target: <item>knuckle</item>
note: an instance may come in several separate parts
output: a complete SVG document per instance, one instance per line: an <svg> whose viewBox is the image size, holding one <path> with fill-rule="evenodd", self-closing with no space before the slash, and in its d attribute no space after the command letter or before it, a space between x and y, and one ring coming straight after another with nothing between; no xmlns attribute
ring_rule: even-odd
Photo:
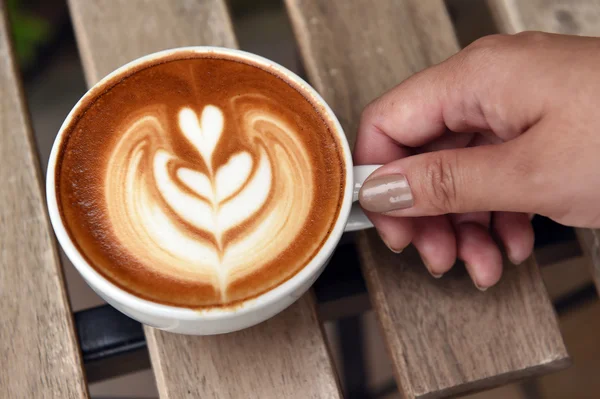
<svg viewBox="0 0 600 399"><path fill-rule="evenodd" d="M491 35L484 36L474 41L468 46L464 49L469 50L478 51L492 48L493 49L505 46L510 39L510 35L502 34L493 34Z"/></svg>
<svg viewBox="0 0 600 399"><path fill-rule="evenodd" d="M360 126L371 125L375 125L379 124L384 116L389 114L389 104L380 97L374 100L367 105L364 109L361 115L360 120Z"/></svg>
<svg viewBox="0 0 600 399"><path fill-rule="evenodd" d="M476 40L456 55L453 65L454 75L461 77L465 77L469 82L480 79L485 80L491 73L490 69L496 68L497 64L505 62L505 57L506 53L511 47L511 36L502 34L495 34L493 35L485 36Z"/></svg>
<svg viewBox="0 0 600 399"><path fill-rule="evenodd" d="M379 98L375 98L377 99L374 99L365 106L362 113L362 118L367 117L374 114L377 110L379 106Z"/></svg>
<svg viewBox="0 0 600 399"><path fill-rule="evenodd" d="M478 68L484 65L493 66L497 64L503 65L510 61L513 57L514 53L518 51L523 45L517 35L499 34L493 34L478 39L465 48L465 64Z"/></svg>
<svg viewBox="0 0 600 399"><path fill-rule="evenodd" d="M376 102L374 101L373 101L367 105L363 110L360 116L360 120L359 124L362 128L365 124L370 123L370 122L373 117L375 113Z"/></svg>
<svg viewBox="0 0 600 399"><path fill-rule="evenodd" d="M464 51L469 59L480 60L485 57L497 54L498 51L508 46L510 42L510 36L503 34L495 34L482 37L476 40L466 47Z"/></svg>
<svg viewBox="0 0 600 399"><path fill-rule="evenodd" d="M424 189L430 201L431 205L437 213L448 213L453 212L457 209L458 203L457 183L456 162L448 156L438 156L429 163L425 169L425 185Z"/></svg>
<svg viewBox="0 0 600 399"><path fill-rule="evenodd" d="M525 31L513 35L505 34L495 34L482 37L474 41L463 50L467 59L476 62L488 60L491 58L496 59L502 59L507 55L515 52L528 54L531 48L534 48L552 39L552 34L539 31Z"/></svg>
<svg viewBox="0 0 600 399"><path fill-rule="evenodd" d="M518 33L513 37L523 43L534 45L539 44L548 40L552 36L549 34L544 32L538 31L526 31Z"/></svg>

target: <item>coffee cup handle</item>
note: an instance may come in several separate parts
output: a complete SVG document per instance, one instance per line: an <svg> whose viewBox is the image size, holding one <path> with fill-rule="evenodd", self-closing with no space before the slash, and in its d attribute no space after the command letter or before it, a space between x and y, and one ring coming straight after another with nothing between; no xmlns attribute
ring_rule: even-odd
<svg viewBox="0 0 600 399"><path fill-rule="evenodd" d="M345 228L346 232L361 230L373 227L372 222L367 217L358 202L358 197L359 191L366 179L377 169L383 165L360 165L353 167L354 177L353 196L352 200L353 202L349 218Z"/></svg>

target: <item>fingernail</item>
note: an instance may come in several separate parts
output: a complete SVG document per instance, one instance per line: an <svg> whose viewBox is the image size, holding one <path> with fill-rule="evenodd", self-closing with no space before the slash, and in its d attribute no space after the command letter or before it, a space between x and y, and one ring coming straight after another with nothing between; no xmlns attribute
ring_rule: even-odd
<svg viewBox="0 0 600 399"><path fill-rule="evenodd" d="M508 252L507 256L510 262L515 265L519 265L523 262L521 261L517 261L514 256L513 256L509 253Z"/></svg>
<svg viewBox="0 0 600 399"><path fill-rule="evenodd" d="M484 292L489 288L487 287L483 287L479 286L475 281L474 284L478 290L482 291L480 292Z"/></svg>
<svg viewBox="0 0 600 399"><path fill-rule="evenodd" d="M480 285L474 277L471 277L473 282L473 283L477 289L483 292L484 292L490 287L484 287ZM468 271L473 269L470 265L465 263L465 266Z"/></svg>
<svg viewBox="0 0 600 399"><path fill-rule="evenodd" d="M439 274L440 273L434 273L428 261L422 256L421 257L422 261L428 271L433 278L439 279L444 275L443 273Z"/></svg>
<svg viewBox="0 0 600 399"><path fill-rule="evenodd" d="M413 196L408 181L404 175L400 174L395 174L372 178L365 181L359 193L359 200L362 207L368 211L380 213L409 208L413 206Z"/></svg>
<svg viewBox="0 0 600 399"><path fill-rule="evenodd" d="M479 284L474 278L473 281L473 282L475 286L479 291L484 292L490 287L484 287Z"/></svg>
<svg viewBox="0 0 600 399"><path fill-rule="evenodd" d="M397 254L402 253L402 252L405 248L405 247L398 249L397 249L390 245L388 241L382 236L380 236L385 245L387 246L390 251Z"/></svg>

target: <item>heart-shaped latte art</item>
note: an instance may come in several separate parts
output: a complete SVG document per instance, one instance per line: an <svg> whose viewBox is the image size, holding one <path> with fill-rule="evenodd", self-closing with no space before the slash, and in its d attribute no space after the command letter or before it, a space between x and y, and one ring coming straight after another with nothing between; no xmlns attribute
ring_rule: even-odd
<svg viewBox="0 0 600 399"><path fill-rule="evenodd" d="M212 170L212 155L221 137L224 122L222 112L216 107L208 104L203 110L200 120L194 111L189 108L183 108L179 113L179 125L183 134L195 147L200 153L209 167L209 170Z"/></svg>
<svg viewBox="0 0 600 399"><path fill-rule="evenodd" d="M312 175L309 158L297 136L285 122L263 110L249 108L233 103L232 107L239 112L236 120L225 121L222 111L216 106L206 105L199 114L187 106L179 110L177 131L205 164L197 167L180 157L169 144L171 131L165 128L159 115L146 114L134 121L117 143L108 162L105 196L115 234L129 247L139 249L137 253L158 272L176 274L178 278L203 278L214 283L226 298L228 283L237 277L255 272L253 266L263 264L277 255L281 247L291 246L309 213L313 196ZM228 123L237 125L235 131L243 132L245 146L229 154L220 152L225 127ZM225 163L213 164L217 152Z"/></svg>
<svg viewBox="0 0 600 399"><path fill-rule="evenodd" d="M199 229L205 230L213 235L220 249L222 249L222 238L225 233L241 224L257 212L264 204L270 192L272 175L271 166L265 151L261 149L258 165L251 177L252 167L252 156L246 152L240 152L232 155L226 163L214 170L212 156L221 136L223 128L223 118L219 110L213 106L206 106L199 120L191 109L185 108L179 112L179 125L183 134L196 149L208 167L208 175L193 169L182 167L177 170L177 176L195 195L188 194L169 174L169 165L176 157L165 150L157 151L154 158L154 174L158 188L166 202L179 216Z"/></svg>

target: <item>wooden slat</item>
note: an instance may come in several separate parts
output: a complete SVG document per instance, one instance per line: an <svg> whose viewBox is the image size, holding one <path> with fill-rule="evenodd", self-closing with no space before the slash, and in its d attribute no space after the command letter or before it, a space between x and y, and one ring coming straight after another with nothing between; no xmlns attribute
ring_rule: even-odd
<svg viewBox="0 0 600 399"><path fill-rule="evenodd" d="M4 2L0 1L0 157L2 164L0 171L0 287L0 360L0 398L76 398L87 397L87 389L69 305L55 245L46 211L37 156L17 71L9 41L9 33Z"/></svg>
<svg viewBox="0 0 600 399"><path fill-rule="evenodd" d="M325 347L321 330L315 315L312 295L306 295L281 315L252 328L235 333L205 338L181 336L165 333L147 334L154 368L161 397L176 398L184 397L237 398L251 397L262 398L340 398L337 382L332 370L332 361Z"/></svg>
<svg viewBox="0 0 600 399"><path fill-rule="evenodd" d="M541 267L541 273L550 298L554 301L559 300L578 291L583 289L592 282L589 271L588 258L584 256L580 256L562 260L558 262Z"/></svg>
<svg viewBox="0 0 600 399"><path fill-rule="evenodd" d="M600 0L530 0L526 1L508 0L487 0L499 30L504 33L515 33L527 30L535 30L558 33L591 36L600 36Z"/></svg>
<svg viewBox="0 0 600 399"><path fill-rule="evenodd" d="M591 267L592 275L598 292L600 293L600 229L578 229L577 234L586 256L586 259Z"/></svg>
<svg viewBox="0 0 600 399"><path fill-rule="evenodd" d="M512 0L487 0L499 30L504 33L515 33L527 30L536 30L557 33L591 36L600 36L600 0L573 0L569 1L555 0L532 0L520 2ZM600 230L578 229L578 237L591 266L594 279L597 287L600 292Z"/></svg>
<svg viewBox="0 0 600 399"><path fill-rule="evenodd" d="M160 396L169 399L194 397L235 398L243 397L282 398L308 397L321 398L339 398L337 381L320 326L316 317L313 298L308 294L292 307L268 322L248 330L221 336L199 337L177 335L150 328L145 329ZM92 84L120 65L145 54L167 48L192 45L212 45L236 47L236 41L224 2L220 0L193 1L175 0L168 1L160 0L104 0L100 1L70 0L70 6L88 83Z"/></svg>
<svg viewBox="0 0 600 399"><path fill-rule="evenodd" d="M533 259L518 267L507 264L500 284L484 293L475 289L461 266L439 280L431 278L414 250L407 249L402 255L394 255L384 246L374 231L359 234L358 243L362 253L363 269L374 307L379 317L393 362L396 378L406 398L432 398L489 387L527 376L556 369L568 364L568 356L559 332L555 315ZM442 1L398 0L380 0L375 3L357 0L285 0L310 79L336 112L349 137L353 142L361 109L372 99L410 75L455 53L458 49L451 25Z"/></svg>

